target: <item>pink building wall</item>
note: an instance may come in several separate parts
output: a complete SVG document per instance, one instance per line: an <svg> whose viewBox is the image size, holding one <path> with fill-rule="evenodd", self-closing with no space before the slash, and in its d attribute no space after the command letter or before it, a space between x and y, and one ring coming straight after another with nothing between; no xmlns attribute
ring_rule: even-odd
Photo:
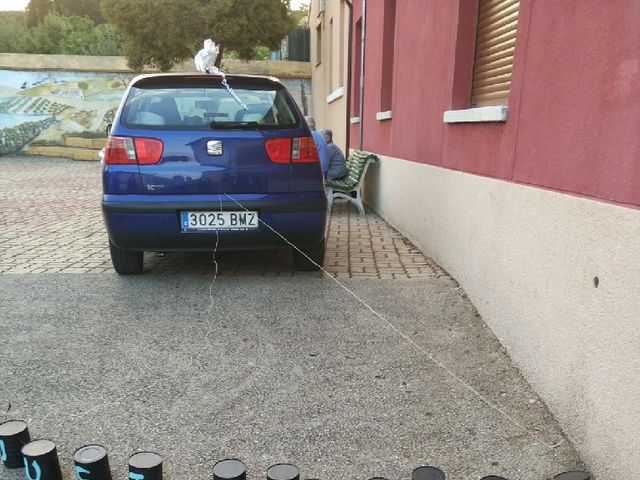
<svg viewBox="0 0 640 480"><path fill-rule="evenodd" d="M359 127L363 127L363 149L380 154L381 161L368 170L365 193L370 206L458 280L484 320L555 416L596 477L602 480L637 480L640 476L640 381L640 333L637 327L640 280L640 135L640 3L636 0L521 0L507 122L445 124L443 112L469 108L478 0L396 0L392 119L376 120L376 113L381 111L381 74L388 64L382 56L384 0L367 0L364 111L358 124L351 124L351 148L359 148ZM354 0L354 22L361 20L362 0ZM358 88L359 72L352 72L352 89ZM351 117L360 114L352 94Z"/></svg>
<svg viewBox="0 0 640 480"><path fill-rule="evenodd" d="M640 122L640 28L640 2L629 0L521 1L508 118L505 123L443 124L443 111L467 107L470 94L477 2L472 0L403 0L397 2L395 37L392 119L377 121L376 114L380 109L380 78L386 62L382 55L383 17L382 0L369 0L367 4L364 110L362 119L363 149L398 158L540 187L635 207L640 206L640 139L637 133ZM351 148L358 148L359 124L351 126ZM361 0L354 1L354 28L362 13ZM358 72L353 71L352 89L358 88ZM351 117L359 113L352 102Z"/></svg>

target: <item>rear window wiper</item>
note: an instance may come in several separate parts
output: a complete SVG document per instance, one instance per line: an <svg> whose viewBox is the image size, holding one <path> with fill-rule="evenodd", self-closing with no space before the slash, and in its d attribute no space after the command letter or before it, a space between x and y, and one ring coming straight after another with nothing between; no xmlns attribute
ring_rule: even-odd
<svg viewBox="0 0 640 480"><path fill-rule="evenodd" d="M213 129L222 129L245 128L255 128L259 126L259 123L255 121L237 122L222 122L212 121L209 126Z"/></svg>

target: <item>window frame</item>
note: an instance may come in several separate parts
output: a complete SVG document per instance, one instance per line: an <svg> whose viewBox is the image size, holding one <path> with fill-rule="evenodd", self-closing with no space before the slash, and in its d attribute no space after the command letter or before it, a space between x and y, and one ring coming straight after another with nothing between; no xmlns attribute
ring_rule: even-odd
<svg viewBox="0 0 640 480"><path fill-rule="evenodd" d="M493 122L506 122L509 109L508 102L492 105L472 106L471 101L476 53L476 43L478 31L478 24L481 0L458 0L458 23L453 70L453 80L451 94L451 109L444 112L442 121L449 124L460 123ZM517 52L514 48L512 67L515 63ZM519 5L519 23L521 20L521 5ZM517 37L522 33L516 33Z"/></svg>

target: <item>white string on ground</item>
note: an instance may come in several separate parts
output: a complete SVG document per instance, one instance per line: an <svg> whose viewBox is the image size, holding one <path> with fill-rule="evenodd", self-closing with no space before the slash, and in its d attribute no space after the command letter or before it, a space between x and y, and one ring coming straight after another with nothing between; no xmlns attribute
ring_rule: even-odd
<svg viewBox="0 0 640 480"><path fill-rule="evenodd" d="M203 342L202 347L199 352L201 353L208 348L208 339L213 329L213 319L210 315L215 303L213 295L213 288L218 277L219 269L219 264L217 258L217 253L219 245L219 233L217 229L215 230L216 240L212 255L212 259L214 263L214 275L211 283L209 286L209 300L210 302L207 311L208 320L207 324L207 328L203 338ZM222 202L222 198L220 194L218 194L219 206L219 212L223 212ZM193 353L190 357L189 366L193 363L194 356Z"/></svg>
<svg viewBox="0 0 640 480"><path fill-rule="evenodd" d="M128 392L115 399L100 403L86 410L76 413L69 414L66 418L66 420L72 420L85 417L89 414L109 406L119 405L122 400L132 395L133 392L129 391ZM151 389L160 382L160 378L158 378L150 383L136 388L135 393L139 394L140 392ZM53 414L58 412L51 410L41 419L36 422L32 419L27 420L29 425L37 423L44 424L47 419Z"/></svg>
<svg viewBox="0 0 640 480"><path fill-rule="evenodd" d="M215 230L216 236L216 241L212 257L214 264L215 268L214 273L214 277L210 285L209 290L209 295L210 303L206 314L210 314L214 304L214 302L212 290L215 283L218 275L219 265L216 256L217 251L219 244L219 233L217 229ZM219 212L222 212L222 199L220 194L218 194L219 204ZM209 327L211 328L211 324L210 322Z"/></svg>
<svg viewBox="0 0 640 480"><path fill-rule="evenodd" d="M114 400L100 403L90 408L79 413L69 415L68 419L75 419L85 417L89 414L108 406L118 405L133 393L128 391ZM210 313L214 305L213 292L213 287L216 281L218 275L219 265L217 261L216 255L219 244L219 235L216 229L216 243L214 248L213 257L215 268L213 280L209 288L209 292L210 304L207 313ZM128 376L133 378L133 375L136 370L143 373L150 373L151 369L143 368L130 357L125 350L124 355L130 358L132 366ZM151 389L159 383L162 379L158 378L152 382L137 388L136 393ZM213 323L210 318L204 340L203 350L207 348L207 340L213 328ZM42 424L55 412L51 410L40 420ZM222 211L222 197L218 194L219 204L219 211ZM103 345L108 343L105 337L103 337ZM33 419L29 419L29 424L33 423ZM174 375L178 372L179 368L176 368ZM9 414L10 405L5 416ZM193 360L192 356L190 360L190 366Z"/></svg>
<svg viewBox="0 0 640 480"><path fill-rule="evenodd" d="M268 224L259 218L259 222L269 229L299 253L303 255L306 259L317 267L381 321L416 350L425 356L434 364L441 369L491 409L498 413L512 424L530 436L539 440L542 445L549 449L554 449L564 443L565 439L561 438L559 442L552 444L545 441L537 434L522 424L486 397L475 388L469 384L452 370L436 358L428 351L400 330L359 296L327 271L290 241ZM225 196L247 212L251 211L225 192Z"/></svg>

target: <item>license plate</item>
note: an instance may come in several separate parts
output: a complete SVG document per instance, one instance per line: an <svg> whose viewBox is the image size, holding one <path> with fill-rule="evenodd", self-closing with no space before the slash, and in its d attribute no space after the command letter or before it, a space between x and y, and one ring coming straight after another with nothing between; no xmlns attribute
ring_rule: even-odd
<svg viewBox="0 0 640 480"><path fill-rule="evenodd" d="M259 227L258 212L252 211L181 211L181 225L183 231L204 230L238 230L255 229Z"/></svg>

